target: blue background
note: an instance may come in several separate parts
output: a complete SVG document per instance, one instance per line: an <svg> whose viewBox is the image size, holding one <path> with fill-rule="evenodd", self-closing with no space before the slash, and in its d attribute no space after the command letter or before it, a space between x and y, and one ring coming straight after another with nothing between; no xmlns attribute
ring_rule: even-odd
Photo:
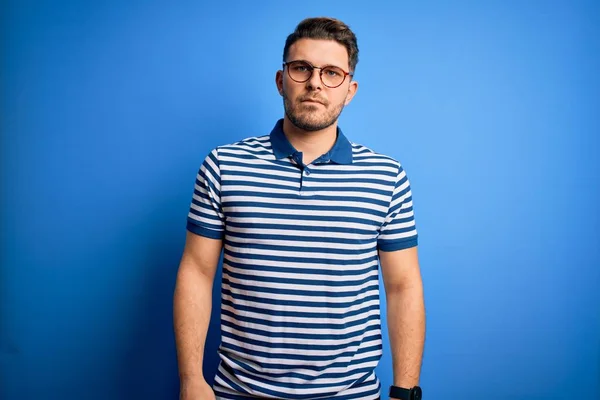
<svg viewBox="0 0 600 400"><path fill-rule="evenodd" d="M357 96L341 117L341 126L348 138L400 159L412 180L429 325L421 381L427 399L600 399L600 161L600 5L592 1L301 2L296 5L287 2L35 1L2 1L1 18L1 178L2 190L0 304L0 399L177 399L178 382L172 324L172 293L185 236L185 223L196 171L211 147L268 132L284 111L274 81L286 36L304 16L332 15L346 21L359 37L360 57L356 77L360 84ZM215 313L208 340L207 374L215 369L218 335ZM387 349L378 369L384 388L392 382L391 358Z"/></svg>

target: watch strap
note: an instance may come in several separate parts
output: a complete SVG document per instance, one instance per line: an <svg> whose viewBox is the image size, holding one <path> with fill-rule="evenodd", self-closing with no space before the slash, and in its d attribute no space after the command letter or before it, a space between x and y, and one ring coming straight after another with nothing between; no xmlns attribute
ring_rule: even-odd
<svg viewBox="0 0 600 400"><path fill-rule="evenodd" d="M404 388L392 385L390 388L389 397L400 400L410 400L411 390L409 389Z"/></svg>

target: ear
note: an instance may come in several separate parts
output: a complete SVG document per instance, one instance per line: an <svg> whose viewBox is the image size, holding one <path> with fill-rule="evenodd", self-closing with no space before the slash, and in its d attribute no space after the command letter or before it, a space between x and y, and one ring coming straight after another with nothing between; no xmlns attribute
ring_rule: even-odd
<svg viewBox="0 0 600 400"><path fill-rule="evenodd" d="M275 79L276 84L279 94L283 96L283 72L282 70L278 70L276 74Z"/></svg>
<svg viewBox="0 0 600 400"><path fill-rule="evenodd" d="M354 80L353 79L350 83L346 97L345 104L343 105L348 105L351 101L355 95L358 89L358 82Z"/></svg>

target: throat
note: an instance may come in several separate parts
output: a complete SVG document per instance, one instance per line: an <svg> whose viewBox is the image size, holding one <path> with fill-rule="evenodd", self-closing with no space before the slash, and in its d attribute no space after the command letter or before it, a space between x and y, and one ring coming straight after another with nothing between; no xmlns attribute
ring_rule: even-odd
<svg viewBox="0 0 600 400"><path fill-rule="evenodd" d="M298 151L302 153L302 160L303 164L308 165L326 153L329 152L334 145L337 139L337 128L333 126L325 130L309 132L303 131L299 131L292 129L286 129L284 121L284 132L291 145Z"/></svg>

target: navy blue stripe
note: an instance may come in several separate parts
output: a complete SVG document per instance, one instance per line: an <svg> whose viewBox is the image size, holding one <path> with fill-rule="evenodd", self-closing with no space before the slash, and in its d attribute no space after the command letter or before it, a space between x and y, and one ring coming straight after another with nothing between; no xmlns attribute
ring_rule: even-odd
<svg viewBox="0 0 600 400"><path fill-rule="evenodd" d="M245 229L252 229L256 231L259 231L263 229L280 230L284 230L292 231L296 230L301 231L328 232L337 232L341 234L352 235L354 234L359 235L373 235L374 231L369 229L351 228L332 226L311 226L295 225L281 224L263 223L249 222L227 221L228 226Z"/></svg>
<svg viewBox="0 0 600 400"><path fill-rule="evenodd" d="M228 316L237 321L276 328L297 328L305 330L316 329L341 330L362 325L374 320L379 320L380 316L377 314L371 315L357 320L340 323L324 323L304 322L280 321L251 317L242 315L238 315L226 309L222 309L220 314Z"/></svg>
<svg viewBox="0 0 600 400"><path fill-rule="evenodd" d="M366 343L381 340L381 334L377 334L365 337L361 339L337 345L330 344L324 345L319 345L318 343L304 344L281 342L268 342L237 335L233 333L222 330L220 335L244 343L269 348L273 350L280 349L313 350L321 350L330 351L341 350L357 346L362 343ZM323 370L328 367L306 366L307 369L318 371ZM297 365L283 365L280 369L292 369L297 368Z"/></svg>
<svg viewBox="0 0 600 400"><path fill-rule="evenodd" d="M318 379L334 379L347 378L349 375L354 374L372 372L374 367L368 366L354 369L349 369L345 372L331 373L326 373L314 376L303 373L293 372L276 373L270 372L268 377L273 379L292 378L302 379L309 382ZM231 361L239 366L243 370L242 375L258 380L263 380L264 372L259 371L249 365L238 360L232 357ZM330 386L330 384L312 384L304 382L300 384L294 384L277 382L272 384L274 385L284 387L296 387L296 385L302 385L303 388L307 388L311 385L315 385L315 387L323 387ZM361 362L369 362L378 361L378 357L371 357L361 360ZM274 368L267 364L261 363L261 368L266 369ZM281 364L274 364L275 368Z"/></svg>
<svg viewBox="0 0 600 400"><path fill-rule="evenodd" d="M268 136L263 136L261 141L261 137L250 138L247 140L241 140L233 145L240 144L244 146L260 149L263 149L267 151L271 151L270 141L268 140ZM224 150L232 148L234 146L226 145L219 148Z"/></svg>
<svg viewBox="0 0 600 400"><path fill-rule="evenodd" d="M340 192L340 199L346 198L342 192L361 192L369 194L376 194L384 196L389 196L393 192L390 190L384 190L369 188L358 186L349 186L345 187L310 187L310 190L315 192L324 191L329 191Z"/></svg>
<svg viewBox="0 0 600 400"><path fill-rule="evenodd" d="M414 227L410 226L412 227L399 228L393 229L387 228L385 231L385 235L387 236L397 234L405 233L414 230ZM390 227L392 227L396 224L391 224L387 226ZM411 236L411 238L414 238L414 236Z"/></svg>
<svg viewBox="0 0 600 400"><path fill-rule="evenodd" d="M305 221L314 221L323 223L326 222L340 222L355 223L370 226L379 226L380 222L373 220L353 217L314 215L293 215L274 212L275 213L257 212L246 212L231 211L227 213L227 217L255 219L256 218L285 220L289 219L294 220L301 219Z"/></svg>
<svg viewBox="0 0 600 400"><path fill-rule="evenodd" d="M259 357L272 360L280 359L304 361L306 368L301 368L316 371L322 371L332 368L331 364L335 364L335 367L347 368L351 363L353 358L362 354L380 350L382 349L382 345L378 344L367 346L360 348L355 351L348 351L326 355L308 355L304 352L284 353L279 353L271 351L265 351L253 350L243 346L239 346L229 342L224 341L221 346L221 353L227 357L227 349L236 352L248 353L254 357ZM289 368L289 364L275 363L270 363L262 360L261 363L265 368L280 369L288 369L285 373L289 373ZM343 357L347 357L351 359L346 362L337 361L326 366L316 368L313 362L326 362L338 360ZM376 356L364 357L361 362L367 362L377 360L380 356ZM234 354L231 358L235 358Z"/></svg>
<svg viewBox="0 0 600 400"><path fill-rule="evenodd" d="M276 332L266 329L251 328L246 326L239 326L234 322L222 319L222 324L225 326L252 334L259 335L269 338L296 339L306 339L318 341L319 340L338 340L351 339L365 335L368 332L374 331L376 332L380 331L380 327L376 325L364 327L364 329L345 334L335 333L320 334L300 332Z"/></svg>
<svg viewBox="0 0 600 400"><path fill-rule="evenodd" d="M393 220L388 223L388 226L392 226L397 224L401 224L409 222L414 221L414 220L413 216L409 216L401 219L401 215L409 212L412 211L412 207L405 209L404 211L403 209L400 213L399 212Z"/></svg>
<svg viewBox="0 0 600 400"><path fill-rule="evenodd" d="M246 242L247 243L232 242L226 239L225 244L234 247L240 250L245 249L256 249L269 250L274 252L278 251L299 252L309 256L314 253L318 254L362 255L376 250L376 246L374 242L371 248L354 250L332 247L307 247L288 245L263 244Z"/></svg>
<svg viewBox="0 0 600 400"><path fill-rule="evenodd" d="M267 151L255 153L251 153L250 151L246 150L249 154L239 154L229 153L226 148L220 148L219 152L220 156L227 156L233 158L248 160L255 160L257 159L257 155L263 155L272 156L272 152L271 151ZM221 162L226 162L226 160L222 160ZM242 150L244 149L240 149L238 150Z"/></svg>
<svg viewBox="0 0 600 400"><path fill-rule="evenodd" d="M222 294L231 296L235 299L250 301L263 304L271 304L306 307L342 309L358 305L364 302L379 299L379 295L370 295L363 298L347 302L325 303L306 300L299 301L301 300L276 299L268 297L260 297L239 293L234 291L232 292L228 287L224 286L221 292Z"/></svg>
<svg viewBox="0 0 600 400"><path fill-rule="evenodd" d="M216 210L215 209L213 205L213 204L202 203L196 202L194 199L194 203L197 207L201 208L207 211L199 211L195 209L191 208L190 207L190 212L195 215L216 221L222 222L221 218L217 215L215 215Z"/></svg>
<svg viewBox="0 0 600 400"><path fill-rule="evenodd" d="M230 161L232 160L222 160L221 163L222 169L222 173L233 173L234 170L237 170L234 167L250 168L262 170L272 171L278 171L290 173L291 172L299 172L299 167L289 162L283 162L274 160L270 160L267 162L253 163Z"/></svg>
<svg viewBox="0 0 600 400"><path fill-rule="evenodd" d="M231 157L248 159L255 160L257 156L272 155L272 151L265 149L260 150L248 149L241 147L236 147L235 150L249 153L247 154L230 153L228 147L220 147L219 152L220 156L227 156Z"/></svg>
<svg viewBox="0 0 600 400"><path fill-rule="evenodd" d="M286 288L284 289L280 288L264 287L256 286L252 284L248 285L239 283L232 282L224 276L222 282L229 285L233 289L237 289L252 293L266 293L284 295L305 296L309 298L314 297L329 297L333 298L346 297L353 297L373 291L379 291L378 281L376 281L370 285L358 290L344 291L339 292L331 291L314 291Z"/></svg>
<svg viewBox="0 0 600 400"><path fill-rule="evenodd" d="M299 188L300 179L297 180L297 185L281 185L264 182L258 182L235 180L223 179L227 176L224 174L222 179L223 183L228 185L243 186L249 187L249 190L254 190L250 188L260 187L261 188L267 188L283 190L297 190L296 186Z"/></svg>
<svg viewBox="0 0 600 400"><path fill-rule="evenodd" d="M223 186L221 194L222 198L229 197L235 197L244 198L250 196L271 199L283 199L298 200L298 196L297 193L281 193L259 192L254 189L244 190L230 190ZM367 197L345 196L338 196L316 195L310 199L313 200L320 200L330 202L334 202L337 204L347 204L353 202L363 204L371 204L384 207L389 207L389 200L385 201Z"/></svg>
<svg viewBox="0 0 600 400"><path fill-rule="evenodd" d="M250 374L242 370L235 370L235 375L241 376L272 386L276 386L280 388L301 389L324 389L329 388L333 385L330 383L325 383L317 384L305 382L300 383L286 382L279 382L265 379L263 376ZM272 396L279 396L276 398L295 399L307 399L314 398L314 394L304 395L293 395L290 393L282 392L269 389L247 382L243 382L248 386L254 390L256 390ZM355 383L356 379L347 379L336 382L337 385L346 386ZM336 393L334 392L323 391L323 395L333 395ZM228 365L222 364L224 369L230 369ZM372 372L372 368L369 369L368 374Z"/></svg>
<svg viewBox="0 0 600 400"><path fill-rule="evenodd" d="M220 191L204 172L202 170L198 172L199 177L203 180L196 179L196 184L201 187L202 187L208 191L211 191L216 194L217 198L221 197L220 196ZM219 176L217 175L218 176L214 176L216 181L219 182ZM194 188L195 194L199 192L195 189Z"/></svg>
<svg viewBox="0 0 600 400"><path fill-rule="evenodd" d="M301 176L299 173L297 177L290 177L282 175L274 175L272 171L270 174L266 173L264 174L255 172L245 171L237 171L233 172L227 171L227 175L245 176L262 179L267 179L276 180L284 182L299 182ZM257 186L262 187L262 183L256 184ZM225 170L224 173L225 176Z"/></svg>
<svg viewBox="0 0 600 400"><path fill-rule="evenodd" d="M390 187L393 182L388 181L390 180L375 179L372 173L363 172L365 176L364 178L354 176L350 176L347 178L322 178L320 170L311 168L310 171L313 173L304 179L315 180L324 183L349 183L357 185L366 184L374 184L382 186L386 186Z"/></svg>
<svg viewBox="0 0 600 400"><path fill-rule="evenodd" d="M285 262L289 262L293 261L296 265L303 264L326 264L331 266L360 265L374 261L378 259L377 254L360 259L350 260L339 259L339 260L320 258L296 257L276 256L272 255L239 253L235 251L225 248L224 251L225 255L238 258L244 259L246 258L258 260L264 260Z"/></svg>
<svg viewBox="0 0 600 400"><path fill-rule="evenodd" d="M297 311L273 309L268 308L268 309L257 307L240 304L236 304L232 300L222 299L222 306L229 306L237 310L268 315L274 317L312 318L313 319L318 318L335 320L347 318L379 310L379 304L377 303L354 310L336 314L337 313L325 312L315 312Z"/></svg>
<svg viewBox="0 0 600 400"><path fill-rule="evenodd" d="M241 207L253 207L283 210L297 210L320 211L355 212L353 213L368 214L380 218L384 218L387 213L364 207L336 205L318 204L282 204L251 201L224 201L221 206L225 209L231 208L233 209ZM336 200L333 200L329 203L331 204Z"/></svg>
<svg viewBox="0 0 600 400"><path fill-rule="evenodd" d="M375 238L367 240L363 239L347 238L343 237L305 236L288 235L278 234L268 234L253 232L240 232L228 230L228 236L242 239L265 240L279 240L292 242L297 241L321 243L342 244L346 244L358 246L361 246L375 242Z"/></svg>
<svg viewBox="0 0 600 400"><path fill-rule="evenodd" d="M224 233L222 227L218 226L205 224L199 226L198 222L192 219L188 219L186 229L195 234L211 238L218 239L222 239Z"/></svg>
<svg viewBox="0 0 600 400"><path fill-rule="evenodd" d="M392 202L400 198L405 196L411 191L409 186L408 186L397 193L393 196ZM403 202L407 202L411 200L412 200L412 196L410 196L403 200Z"/></svg>
<svg viewBox="0 0 600 400"><path fill-rule="evenodd" d="M271 276L260 276L252 274L245 274L233 272L228 270L224 270L223 273L231 277L246 281L268 282L285 284L304 285L312 287L320 286L335 287L356 286L377 280L377 276L371 276L358 280L336 281L321 279L316 279L312 278L308 279L288 278L290 277L282 278Z"/></svg>
<svg viewBox="0 0 600 400"><path fill-rule="evenodd" d="M314 167L314 170L318 171L319 174L340 175L359 176L367 176L371 177L378 176L396 178L397 174L393 172L381 170L361 169L361 167L378 167L382 166L387 167L396 167L392 165L383 165L368 163L353 163L352 166L357 168L354 168L345 170L333 168L331 166L327 166L319 167L321 166ZM386 180L387 185L393 184L394 180L391 182Z"/></svg>
<svg viewBox="0 0 600 400"><path fill-rule="evenodd" d="M246 393L246 391L240 386L235 382L224 376L221 371L221 368L225 369L225 365L221 362L218 369L217 368L217 373L216 375L226 382L235 390L241 393ZM256 398L252 399L255 400L255 399Z"/></svg>
<svg viewBox="0 0 600 400"><path fill-rule="evenodd" d="M377 388L366 392L360 392L349 395L340 396L336 396L333 400L380 400L379 396L380 388L380 383L378 383ZM226 393L222 391L216 386L214 390L216 395L220 398L227 400L257 400L256 396L252 396L237 394L232 394ZM222 379L227 380L220 373L219 375ZM311 399L315 399L314 394L313 394ZM370 386L373 383L369 383Z"/></svg>
<svg viewBox="0 0 600 400"><path fill-rule="evenodd" d="M383 251L393 251L402 250L408 248L414 247L418 245L418 240L417 236L414 236L401 241L395 240L397 241L388 241L382 240L378 245L379 249Z"/></svg>
<svg viewBox="0 0 600 400"><path fill-rule="evenodd" d="M225 248L224 252L226 256L234 257L243 259L262 260L286 262L292 262L297 265L306 264L312 265L317 264L323 264L333 266L339 266L341 267L349 265L362 265L377 260L377 253L365 258L354 260L346 260L342 259L338 260L323 258L294 257L280 256L274 256L266 254L253 254L239 253L236 251Z"/></svg>
<svg viewBox="0 0 600 400"><path fill-rule="evenodd" d="M339 276L356 276L368 273L369 272L378 269L378 263L362 269L354 270L340 269L342 268L334 269L299 268L295 267L281 267L261 265L256 263L249 264L245 264L232 261L224 258L223 264L225 270L227 265L238 269L247 270L275 272L290 274L290 276L305 275Z"/></svg>

